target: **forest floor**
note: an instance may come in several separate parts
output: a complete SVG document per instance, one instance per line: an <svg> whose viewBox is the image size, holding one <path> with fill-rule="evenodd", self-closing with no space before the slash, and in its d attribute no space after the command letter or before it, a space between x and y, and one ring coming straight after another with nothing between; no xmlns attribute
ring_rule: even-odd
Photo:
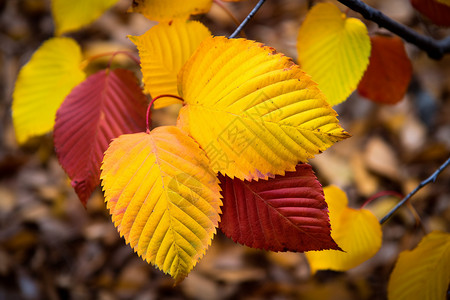
<svg viewBox="0 0 450 300"><path fill-rule="evenodd" d="M450 231L450 168L444 171L435 182L425 187L418 193L383 226L383 246L373 258L347 272L320 271L312 277L305 256L299 253L275 253L251 249L234 243L223 235L217 234L205 256L184 281L174 288L171 278L140 259L118 234L106 209L100 189L95 192L85 209L80 203L54 153L51 134L34 139L22 147L17 144L11 118L12 93L18 72L42 42L53 35L53 23L49 9L49 1L41 0L0 1L0 114L2 118L0 125L0 289L0 299L232 299L385 299L388 279L399 253L404 250L414 248L424 235L434 230ZM379 105L361 97L355 92L348 101L336 107L344 128L353 135L310 161L323 186L335 183L347 192L351 207L359 208L366 199L381 190L406 194L434 172L450 155L450 54L439 61L432 60L412 45L405 45L414 67L413 81L405 98L395 106ZM295 59L297 31L308 9L308 2L300 0L269 0L245 29L248 38L263 42ZM118 49L136 50L126 35L141 35L154 24L140 15L125 13L130 0L121 2L88 27L70 35L81 44L86 53L96 53ZM450 33L431 25L414 11L408 1L365 1L398 21L438 39ZM210 13L196 18L208 26L215 35L228 35L237 27L215 3ZM379 218L397 203L399 198L385 197L373 202L369 207ZM155 125L174 124L178 107L154 111ZM238 20L242 20L256 2L251 0L227 5ZM366 21L370 34L379 31L375 24ZM126 58L117 57L116 64L127 66ZM349 11L349 16L361 17L356 13Z"/></svg>

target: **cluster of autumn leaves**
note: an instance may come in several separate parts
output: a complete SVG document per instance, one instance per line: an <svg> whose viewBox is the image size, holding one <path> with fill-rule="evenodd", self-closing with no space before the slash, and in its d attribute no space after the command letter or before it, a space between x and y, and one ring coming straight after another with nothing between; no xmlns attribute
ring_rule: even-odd
<svg viewBox="0 0 450 300"><path fill-rule="evenodd" d="M77 42L67 37L55 37L45 42L21 70L14 90L13 117L18 142L23 143L30 137L54 130L55 149L60 163L71 179L73 187L84 204L101 180L107 206L117 229L138 255L170 275L178 282L184 279L204 254L218 228L235 241L252 247L276 251L305 251L313 273L320 269L347 270L371 258L381 248L382 234L378 220L369 210L349 208L345 194L334 185L323 189L306 161L349 136L340 126L332 106L344 101L357 87L361 94L380 102L394 103L402 99L410 79L411 67L401 41L390 37L369 37L366 27L360 20L346 17L335 5L327 3L318 4L311 9L300 29L298 37L298 66L289 58L264 45L250 40L216 37L200 22L188 20L189 15L208 12L213 0L173 1L134 0L132 10L158 22L142 36L129 36L139 51L145 93L155 98L155 109L182 102L176 126L163 126L150 130L146 124L147 99L133 73L124 69L103 70L89 76L82 70L86 65ZM93 20L117 1L77 1L77 4L54 0L53 5L57 36ZM385 71L389 81L393 71L391 60L405 63L408 73L394 92L380 93L381 82L372 78Z"/></svg>

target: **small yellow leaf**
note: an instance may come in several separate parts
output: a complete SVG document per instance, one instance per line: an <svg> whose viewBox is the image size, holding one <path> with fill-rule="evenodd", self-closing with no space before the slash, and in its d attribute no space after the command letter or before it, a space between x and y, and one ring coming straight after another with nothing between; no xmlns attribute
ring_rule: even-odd
<svg viewBox="0 0 450 300"><path fill-rule="evenodd" d="M344 192L335 186L329 186L324 188L325 199L328 204L329 214L331 226L331 236L344 252L335 250L315 251L305 252L306 256L309 262L312 273L314 273L318 270L328 270L345 271L357 266L370 258L378 252L382 242L382 234L381 227L376 217L369 211L365 209L354 209L348 207L348 201Z"/></svg>
<svg viewBox="0 0 450 300"><path fill-rule="evenodd" d="M66 32L73 31L91 23L101 16L104 12L116 4L119 0L78 0L74 1L60 0L52 0L52 12L55 23L55 35L60 35Z"/></svg>
<svg viewBox="0 0 450 300"><path fill-rule="evenodd" d="M388 286L388 299L395 300L408 300L412 299L423 300L429 299L438 300L438 299L445 300L450 282L450 234L442 232L434 231L424 237L417 247L411 251L402 251L391 274Z"/></svg>
<svg viewBox="0 0 450 300"><path fill-rule="evenodd" d="M39 49L34 53L31 59L21 70L17 79L13 95L12 112L14 125L17 139L19 143L24 143L30 137L43 134L52 130L54 125L56 112L65 98L75 86L85 79L86 74L81 69L82 54L79 46L73 39L67 38L53 38L43 43Z"/></svg>
<svg viewBox="0 0 450 300"><path fill-rule="evenodd" d="M159 21L170 21L179 18L184 19L188 19L190 15L193 15L206 13L210 10L213 0L173 0L169 1L153 0L134 0L131 8L129 9L133 12L141 13L150 20Z"/></svg>
<svg viewBox="0 0 450 300"><path fill-rule="evenodd" d="M328 3L319 3L312 8L306 17L299 31L297 42L298 58L299 63L302 69L312 76L313 80L319 83L319 87L323 93L327 96L327 100L331 105L335 105L345 101L350 94L355 90L365 71L368 65L371 48L370 38L368 34L366 26L359 19L351 18L347 18L334 4Z"/></svg>
<svg viewBox="0 0 450 300"><path fill-rule="evenodd" d="M142 133L123 135L113 141L105 153L101 176L105 199L113 221L121 235L142 258L169 274L178 282L184 279L204 254L212 239L218 225L221 202L219 183L214 173L209 169L207 157L195 141L173 126L157 127L149 133Z"/></svg>
<svg viewBox="0 0 450 300"><path fill-rule="evenodd" d="M178 90L186 105L180 111L178 124L192 136L206 152L211 161L212 169L230 177L250 180L258 178L267 178L279 174L284 175L284 171L294 171L298 161L305 162L316 154L326 149L336 142L349 136L339 125L336 112L328 105L323 94L318 89L315 82L287 57L266 46L246 39L228 39L224 37L212 37L205 40L182 68L179 74Z"/></svg>
<svg viewBox="0 0 450 300"><path fill-rule="evenodd" d="M450 6L450 0L438 0L436 1L442 4L446 4L444 5Z"/></svg>
<svg viewBox="0 0 450 300"><path fill-rule="evenodd" d="M202 24L196 21L176 20L171 22L161 23L154 26L142 36L130 36L130 38L137 46L141 60L141 66L145 91L150 94L154 98L160 95L168 94L178 96L177 83L177 75L181 68L203 40L211 35L210 31ZM181 101L171 97L163 97L154 102L154 108L161 108Z"/></svg>

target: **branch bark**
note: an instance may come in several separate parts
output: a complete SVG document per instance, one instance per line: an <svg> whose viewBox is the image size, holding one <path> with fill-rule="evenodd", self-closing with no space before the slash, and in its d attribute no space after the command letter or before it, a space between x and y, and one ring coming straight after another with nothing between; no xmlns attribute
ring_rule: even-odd
<svg viewBox="0 0 450 300"><path fill-rule="evenodd" d="M250 20L256 13L264 3L266 1L264 0L260 0L252 10L247 16L244 20L238 27L229 37L231 40L231 38L235 38L246 25Z"/></svg>
<svg viewBox="0 0 450 300"><path fill-rule="evenodd" d="M374 22L381 27L385 28L410 43L416 46L427 53L430 58L437 60L441 59L445 54L450 53L450 37L440 40L436 40L430 37L422 35L402 24L395 21L376 9L366 4L359 0L337 0L342 4L359 13L366 19Z"/></svg>
<svg viewBox="0 0 450 300"><path fill-rule="evenodd" d="M418 191L426 185L432 182L436 182L437 177L450 163L450 158L448 158L439 168L439 169L435 171L432 175L425 180L420 183L416 188L405 197L390 211L380 220L380 224L383 224L403 205Z"/></svg>

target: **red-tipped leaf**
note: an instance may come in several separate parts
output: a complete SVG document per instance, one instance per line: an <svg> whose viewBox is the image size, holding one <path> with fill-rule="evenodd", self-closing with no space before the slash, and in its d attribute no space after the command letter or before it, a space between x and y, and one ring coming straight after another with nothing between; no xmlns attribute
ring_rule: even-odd
<svg viewBox="0 0 450 300"><path fill-rule="evenodd" d="M363 77L358 86L358 92L363 96L375 102L386 104L395 104L402 100L405 95L412 76L412 64L407 54L402 40L398 37L378 36L372 36L371 41L372 45L369 65Z"/></svg>
<svg viewBox="0 0 450 300"><path fill-rule="evenodd" d="M147 100L140 87L137 79L131 71L120 69L100 71L90 76L83 82L72 90L57 112L54 131L54 141L56 153L60 163L70 178L71 183L84 206L87 202L89 197L100 181L100 168L104 153L112 139L127 133L133 133L145 130L145 119Z"/></svg>
<svg viewBox="0 0 450 300"><path fill-rule="evenodd" d="M322 187L309 164L301 164L296 167L296 172L286 172L285 176L276 176L270 180L248 181L242 181L237 178L233 179L219 175L223 198L223 213L220 228L227 236L231 237L234 241L251 247L274 251L291 251L300 252L313 250L340 249L331 237L327 205L324 198Z"/></svg>
<svg viewBox="0 0 450 300"><path fill-rule="evenodd" d="M410 0L413 7L428 18L435 24L440 26L449 27L450 25L450 6L443 3L441 3L437 0Z"/></svg>

